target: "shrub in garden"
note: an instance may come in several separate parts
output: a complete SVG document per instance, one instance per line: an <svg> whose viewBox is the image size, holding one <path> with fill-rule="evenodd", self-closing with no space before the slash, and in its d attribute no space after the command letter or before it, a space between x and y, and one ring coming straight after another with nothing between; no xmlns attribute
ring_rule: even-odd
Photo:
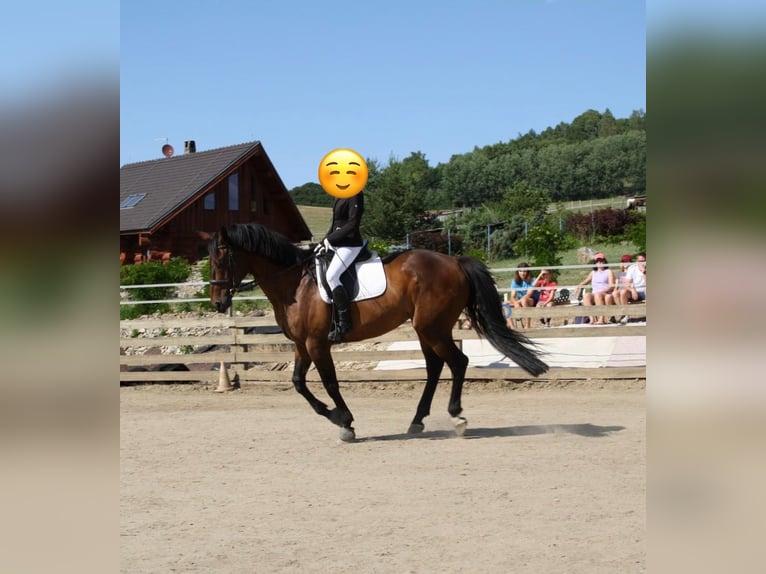
<svg viewBox="0 0 766 574"><path fill-rule="evenodd" d="M602 239L624 235L627 226L635 222L636 218L634 213L624 209L602 209L587 213L573 213L566 219L565 230L572 236L581 241L588 241L592 238L598 238Z"/></svg>
<svg viewBox="0 0 766 574"><path fill-rule="evenodd" d="M138 265L127 265L120 268L120 285L149 285L167 283L180 283L186 281L192 268L184 258L173 258L166 264L155 262L149 262ZM170 310L170 306L165 303L143 303L132 305L120 305L120 319L131 319L139 316L156 312L166 312ZM174 291L174 287L153 287L142 289L130 289L130 296L131 300L144 301L158 300L172 298Z"/></svg>
<svg viewBox="0 0 766 574"><path fill-rule="evenodd" d="M449 236L445 233L429 231L416 231L410 234L410 242L412 247L426 249L446 254L450 253L450 249L452 255L458 255L462 253L463 249L463 238L453 233Z"/></svg>
<svg viewBox="0 0 766 574"><path fill-rule="evenodd" d="M388 254L388 242L380 239L374 238L368 239L368 250L377 252L380 257L383 257Z"/></svg>
<svg viewBox="0 0 766 574"><path fill-rule="evenodd" d="M629 223L626 227L624 236L625 240L632 242L635 245L638 252L646 252L646 218L644 214L633 214L631 218L633 222Z"/></svg>
<svg viewBox="0 0 766 574"><path fill-rule="evenodd" d="M562 260L559 253L573 246L573 240L563 232L548 224L542 224L529 229L527 236L520 239L516 242L515 249L517 253L525 253L531 260L534 266L557 266L562 265Z"/></svg>

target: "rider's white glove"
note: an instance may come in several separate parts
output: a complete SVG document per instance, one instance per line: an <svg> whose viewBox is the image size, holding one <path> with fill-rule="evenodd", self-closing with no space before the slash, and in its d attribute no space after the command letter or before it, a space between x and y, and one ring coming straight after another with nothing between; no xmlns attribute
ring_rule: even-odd
<svg viewBox="0 0 766 574"><path fill-rule="evenodd" d="M314 252L316 256L320 256L329 251L333 250L332 246L325 237L320 243L315 246Z"/></svg>

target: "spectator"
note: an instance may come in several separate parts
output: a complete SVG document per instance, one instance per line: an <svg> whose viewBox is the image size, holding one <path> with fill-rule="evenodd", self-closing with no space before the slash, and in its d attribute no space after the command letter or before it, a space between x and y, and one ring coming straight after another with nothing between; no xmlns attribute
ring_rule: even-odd
<svg viewBox="0 0 766 574"><path fill-rule="evenodd" d="M583 281L579 284L575 290L575 294L578 295L583 285L591 284L591 292L584 294L582 301L584 305L588 306L595 305L615 305L615 301L613 293L616 287L615 278L613 271L607 267L607 261L603 253L599 252L594 255L595 265L592 270ZM604 314L598 317L592 316L590 320L590 324L601 325L606 323Z"/></svg>
<svg viewBox="0 0 766 574"><path fill-rule="evenodd" d="M532 286L538 289L529 291L525 297L532 297L532 294L536 294L534 305L526 305L524 306L551 307L554 305L555 294L557 287L556 281L552 279L551 271L543 268ZM541 323L546 327L550 327L550 318L541 319Z"/></svg>
<svg viewBox="0 0 766 574"><path fill-rule="evenodd" d="M529 307L536 305L534 299L530 298L525 298L529 290L533 285L528 267L528 263L522 261L518 266L510 285L510 302L514 308ZM509 327L514 326L512 317L509 321ZM526 321L528 328L531 324L531 319L527 319Z"/></svg>
<svg viewBox="0 0 766 574"><path fill-rule="evenodd" d="M621 290L619 294L620 298L619 302L624 305L646 301L646 254L642 252L637 254L636 258L636 262L629 267L626 272L626 278L625 289ZM627 323L627 316L623 316L620 321L622 323Z"/></svg>
<svg viewBox="0 0 766 574"><path fill-rule="evenodd" d="M616 274L616 287L614 296L616 302L620 302L620 294L622 290L626 289L628 285L627 274L627 270L632 261L632 256L628 254L621 256L621 260L619 270Z"/></svg>

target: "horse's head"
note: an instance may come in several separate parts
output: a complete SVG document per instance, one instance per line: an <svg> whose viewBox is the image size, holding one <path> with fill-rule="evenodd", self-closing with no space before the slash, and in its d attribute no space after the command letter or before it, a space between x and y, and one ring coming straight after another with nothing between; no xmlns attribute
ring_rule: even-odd
<svg viewBox="0 0 766 574"><path fill-rule="evenodd" d="M210 300L216 311L222 313L228 310L232 303L232 297L244 274L237 273L236 254L228 239L224 226L220 231L213 233L199 232L200 237L209 241L210 267Z"/></svg>

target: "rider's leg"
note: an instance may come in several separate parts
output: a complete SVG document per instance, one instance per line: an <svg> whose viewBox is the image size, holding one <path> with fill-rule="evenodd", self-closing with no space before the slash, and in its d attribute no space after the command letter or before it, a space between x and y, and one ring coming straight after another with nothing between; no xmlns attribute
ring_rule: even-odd
<svg viewBox="0 0 766 574"><path fill-rule="evenodd" d="M334 256L328 267L326 275L328 284L331 290L337 318L334 329L329 333L328 337L331 341L336 342L340 341L343 335L351 329L351 323L349 309L349 295L340 280L342 274L353 261L361 249L361 247L338 247Z"/></svg>

